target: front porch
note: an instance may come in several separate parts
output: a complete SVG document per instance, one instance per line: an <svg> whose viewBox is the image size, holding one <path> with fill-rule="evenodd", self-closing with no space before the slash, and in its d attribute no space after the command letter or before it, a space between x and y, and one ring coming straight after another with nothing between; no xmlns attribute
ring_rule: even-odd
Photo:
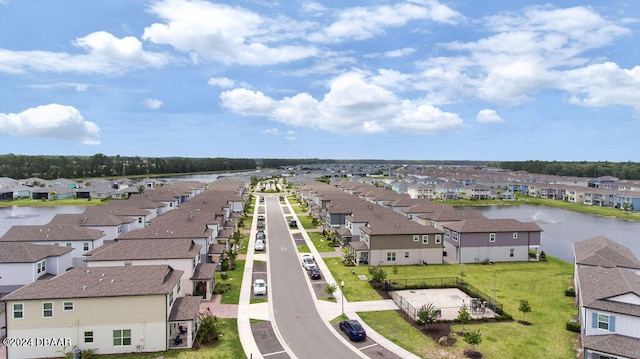
<svg viewBox="0 0 640 359"><path fill-rule="evenodd" d="M217 267L217 263L201 263L197 265L192 278L193 286L194 290L193 295L203 298L204 300L208 300L211 298L216 283L215 280L215 272Z"/></svg>

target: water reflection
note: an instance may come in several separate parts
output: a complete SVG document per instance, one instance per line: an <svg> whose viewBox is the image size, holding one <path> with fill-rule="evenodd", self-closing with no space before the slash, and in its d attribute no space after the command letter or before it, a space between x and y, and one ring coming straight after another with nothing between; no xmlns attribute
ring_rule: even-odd
<svg viewBox="0 0 640 359"><path fill-rule="evenodd" d="M44 207L34 207L12 206L14 207L0 208L0 236L4 235L9 228L14 225L40 225L49 223L54 216L59 213L72 214L83 213L86 207L78 206Z"/></svg>

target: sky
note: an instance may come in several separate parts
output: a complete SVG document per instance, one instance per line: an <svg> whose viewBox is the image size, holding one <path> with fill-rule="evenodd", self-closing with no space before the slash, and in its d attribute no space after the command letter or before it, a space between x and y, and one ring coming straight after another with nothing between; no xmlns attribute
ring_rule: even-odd
<svg viewBox="0 0 640 359"><path fill-rule="evenodd" d="M99 153L110 156L173 157L289 158L523 161L527 160L640 162L637 140L640 135L640 2L636 0L559 0L542 3L533 0L457 1L421 0L299 1L111 0L0 0L0 154L89 156Z"/></svg>

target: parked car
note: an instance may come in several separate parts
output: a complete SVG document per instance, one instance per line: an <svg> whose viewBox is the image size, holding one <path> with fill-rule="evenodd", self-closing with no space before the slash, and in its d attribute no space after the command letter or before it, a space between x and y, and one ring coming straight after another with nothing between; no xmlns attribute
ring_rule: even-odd
<svg viewBox="0 0 640 359"><path fill-rule="evenodd" d="M264 251L265 249L265 244L263 240L258 239L257 241L256 239L255 245L254 247L256 251Z"/></svg>
<svg viewBox="0 0 640 359"><path fill-rule="evenodd" d="M258 229L263 229L265 226L263 221L258 221L257 226Z"/></svg>
<svg viewBox="0 0 640 359"><path fill-rule="evenodd" d="M262 195L259 199L259 202L264 202L264 198Z"/></svg>
<svg viewBox="0 0 640 359"><path fill-rule="evenodd" d="M265 220L265 216L263 215L259 215L258 218L258 220Z"/></svg>
<svg viewBox="0 0 640 359"><path fill-rule="evenodd" d="M309 277L312 279L321 279L321 272L319 268L315 267L308 269L308 271Z"/></svg>
<svg viewBox="0 0 640 359"><path fill-rule="evenodd" d="M256 279L253 285L253 289L254 295L266 295L267 293L267 286L265 280L261 279Z"/></svg>
<svg viewBox="0 0 640 359"><path fill-rule="evenodd" d="M356 320L344 320L339 323L340 329L347 334L350 340L354 341L357 340L364 340L366 337L366 332L360 323Z"/></svg>
<svg viewBox="0 0 640 359"><path fill-rule="evenodd" d="M259 230L256 235L256 239L258 240L262 240L262 241L266 242L266 239L265 234L263 230Z"/></svg>
<svg viewBox="0 0 640 359"><path fill-rule="evenodd" d="M315 262L311 256L303 256L302 262L302 266L308 271L309 270L316 267L316 263Z"/></svg>
<svg viewBox="0 0 640 359"><path fill-rule="evenodd" d="M289 222L289 227L293 228L297 228L297 221L295 219L291 219Z"/></svg>

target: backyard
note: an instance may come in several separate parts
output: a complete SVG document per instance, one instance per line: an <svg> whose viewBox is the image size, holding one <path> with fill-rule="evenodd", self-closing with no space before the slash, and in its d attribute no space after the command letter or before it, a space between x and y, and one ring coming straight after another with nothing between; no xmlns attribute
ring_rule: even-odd
<svg viewBox="0 0 640 359"><path fill-rule="evenodd" d="M483 353L485 358L564 358L575 357L575 344L576 334L566 330L564 325L578 313L572 298L564 295L565 289L571 285L573 265L550 256L546 262L508 263L461 265L399 266L395 275L392 267L385 267L389 280L419 278L460 277L485 293L492 295L495 284L497 301L504 305L504 311L512 316L514 321L491 322L487 320L465 325L467 329L479 329L482 333L482 343L475 348ZM405 321L397 311L376 312L358 313L365 322L378 332L402 347L422 357L443 357L435 353L445 352L452 357L462 357L462 351L470 346L459 338L453 347L442 347ZM380 297L367 280L358 279L358 274L370 277L367 267L344 267L338 258L326 261L337 282L345 280L344 293L349 302L380 299ZM518 311L520 300L528 300L532 309L525 319L533 325L522 325L516 321L524 316ZM451 333L462 331L462 324L452 324Z"/></svg>

